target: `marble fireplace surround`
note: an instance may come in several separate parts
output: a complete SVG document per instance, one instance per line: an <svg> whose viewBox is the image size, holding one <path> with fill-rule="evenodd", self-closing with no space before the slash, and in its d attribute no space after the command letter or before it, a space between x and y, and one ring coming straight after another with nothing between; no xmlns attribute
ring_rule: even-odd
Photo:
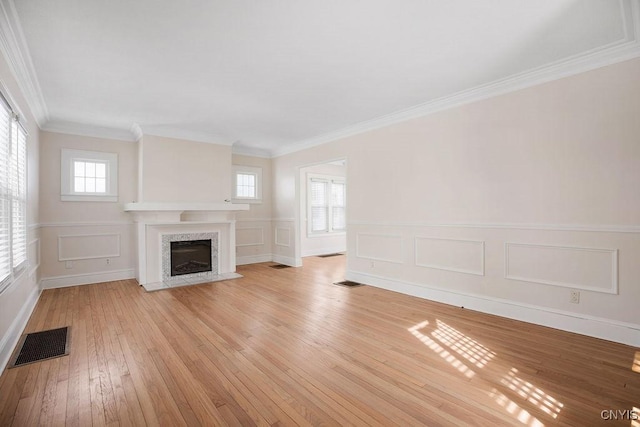
<svg viewBox="0 0 640 427"><path fill-rule="evenodd" d="M130 203L125 205L124 210L133 214L136 228L138 266L136 277L139 283L148 291L241 277L236 271L235 246L235 212L249 209L249 204L213 203ZM167 277L165 273L167 268L165 264L169 258L163 251L163 242L171 241L172 236L199 235L214 236L217 241L216 263L213 268L216 272L199 273L182 276ZM183 240L179 236L172 239Z"/></svg>

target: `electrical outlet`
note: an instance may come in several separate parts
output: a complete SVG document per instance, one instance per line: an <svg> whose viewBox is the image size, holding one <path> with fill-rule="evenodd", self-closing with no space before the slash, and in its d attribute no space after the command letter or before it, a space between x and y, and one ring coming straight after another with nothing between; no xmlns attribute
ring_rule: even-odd
<svg viewBox="0 0 640 427"><path fill-rule="evenodd" d="M68 269L72 269L73 267L73 261L66 261L65 264L65 268Z"/></svg>
<svg viewBox="0 0 640 427"><path fill-rule="evenodd" d="M375 265L374 261L371 261L370 264L370 268L374 268L375 266Z"/></svg>
<svg viewBox="0 0 640 427"><path fill-rule="evenodd" d="M106 260L106 264L109 265L111 263L110 258L107 258Z"/></svg>
<svg viewBox="0 0 640 427"><path fill-rule="evenodd" d="M580 292L576 290L572 290L570 293L570 303L579 304L580 300Z"/></svg>

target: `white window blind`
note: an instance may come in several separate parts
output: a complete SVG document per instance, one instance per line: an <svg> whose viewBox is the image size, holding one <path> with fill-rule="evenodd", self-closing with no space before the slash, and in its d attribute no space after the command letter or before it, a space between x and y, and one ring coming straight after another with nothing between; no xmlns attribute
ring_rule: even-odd
<svg viewBox="0 0 640 427"><path fill-rule="evenodd" d="M12 259L13 268L19 268L26 260L27 245L26 220L27 197L26 196L26 135L24 131L17 121L13 121L12 126L12 139L11 162L12 167L10 172L12 199L12 250L13 254Z"/></svg>
<svg viewBox="0 0 640 427"><path fill-rule="evenodd" d="M308 186L309 198L308 221L309 225L308 229L310 234L341 232L345 231L346 227L346 184L340 179L310 177Z"/></svg>
<svg viewBox="0 0 640 427"><path fill-rule="evenodd" d="M10 110L6 104L0 98L0 286L11 274L11 242L10 223L11 225L10 204L11 196L10 192L9 179L12 115Z"/></svg>
<svg viewBox="0 0 640 427"><path fill-rule="evenodd" d="M331 183L332 203L332 227L333 231L344 231L346 228L346 194L345 190L346 188L344 182L334 182Z"/></svg>
<svg viewBox="0 0 640 427"><path fill-rule="evenodd" d="M13 274L27 262L27 252L26 211L27 207L26 182L26 133L18 121L17 117L3 97L0 97L0 290L10 283Z"/></svg>
<svg viewBox="0 0 640 427"><path fill-rule="evenodd" d="M329 206L327 194L328 182L323 180L318 180L312 179L311 184L311 231L313 232L328 231L328 226Z"/></svg>

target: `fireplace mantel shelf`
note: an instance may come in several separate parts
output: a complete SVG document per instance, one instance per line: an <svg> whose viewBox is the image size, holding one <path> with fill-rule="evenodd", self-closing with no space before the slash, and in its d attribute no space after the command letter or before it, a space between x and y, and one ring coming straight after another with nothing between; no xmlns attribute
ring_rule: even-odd
<svg viewBox="0 0 640 427"><path fill-rule="evenodd" d="M244 211L249 210L249 204L219 203L185 203L177 202L173 203L167 202L142 202L138 203L134 202L124 204L124 211L129 212L177 212L200 211Z"/></svg>

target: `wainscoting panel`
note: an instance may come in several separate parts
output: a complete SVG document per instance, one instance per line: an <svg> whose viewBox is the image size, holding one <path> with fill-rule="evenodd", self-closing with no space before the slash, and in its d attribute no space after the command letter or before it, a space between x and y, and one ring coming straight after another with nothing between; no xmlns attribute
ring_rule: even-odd
<svg viewBox="0 0 640 427"><path fill-rule="evenodd" d="M403 241L401 235L389 234L358 233L356 239L356 257L362 258L400 264L404 264L403 255Z"/></svg>
<svg viewBox="0 0 640 427"><path fill-rule="evenodd" d="M32 270L36 270L40 264L41 255L40 242L40 238L35 238L29 242L28 247L28 258L30 261Z"/></svg>
<svg viewBox="0 0 640 427"><path fill-rule="evenodd" d="M120 257L120 233L113 233L111 234L94 234L72 235L58 235L58 260L63 261L82 260L102 258Z"/></svg>
<svg viewBox="0 0 640 427"><path fill-rule="evenodd" d="M415 237L415 265L420 267L431 268L455 272L484 276L484 241L479 241L426 237Z"/></svg>
<svg viewBox="0 0 640 427"><path fill-rule="evenodd" d="M291 243L291 232L290 228L288 228L277 226L275 229L275 245L281 246L290 247Z"/></svg>
<svg viewBox="0 0 640 427"><path fill-rule="evenodd" d="M260 226L258 227L236 227L236 247L251 246L264 245L264 228Z"/></svg>
<svg viewBox="0 0 640 427"><path fill-rule="evenodd" d="M506 242L505 247L505 278L516 280L615 294L618 292L618 249L603 249L583 247L568 247L514 243Z"/></svg>

